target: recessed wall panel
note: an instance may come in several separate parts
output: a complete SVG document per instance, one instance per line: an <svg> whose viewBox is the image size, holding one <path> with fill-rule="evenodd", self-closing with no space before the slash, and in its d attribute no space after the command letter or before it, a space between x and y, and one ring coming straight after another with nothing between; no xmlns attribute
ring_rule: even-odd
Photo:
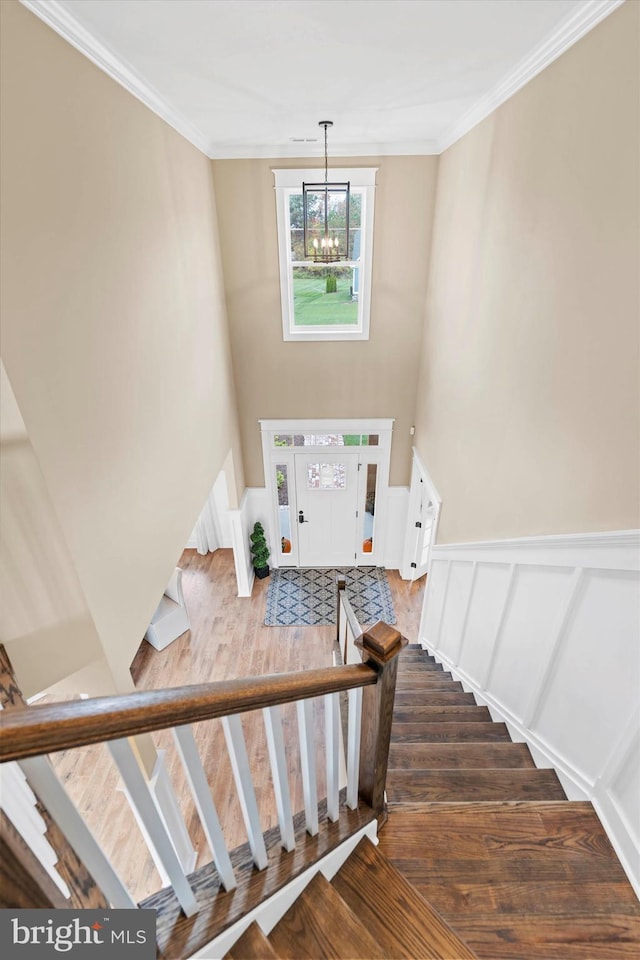
<svg viewBox="0 0 640 960"><path fill-rule="evenodd" d="M465 561L452 561L450 570L448 586L444 603L444 608L440 633L440 649L452 662L457 663L461 640L462 631L473 575L473 564Z"/></svg>
<svg viewBox="0 0 640 960"><path fill-rule="evenodd" d="M554 641L559 621L566 607L572 575L571 569L533 566L518 568L512 599L507 612L488 689L520 720L525 715L532 697L542 678Z"/></svg>
<svg viewBox="0 0 640 960"><path fill-rule="evenodd" d="M425 613L424 632L420 640L425 640L432 648L438 646L439 633L447 576L448 562L434 559L429 572Z"/></svg>
<svg viewBox="0 0 640 960"><path fill-rule="evenodd" d="M631 709L638 699L640 671L640 644L638 640L638 611L639 607L638 574L613 571L585 571L583 587L560 648L554 671L544 695L536 725L532 728L543 737L552 741L559 752L569 758L581 773L591 780L595 779L608 759L611 744L616 742L629 720Z"/></svg>
<svg viewBox="0 0 640 960"><path fill-rule="evenodd" d="M510 568L507 564L478 564L470 603L460 659L460 666L475 682L482 686L486 677L496 636L508 589Z"/></svg>

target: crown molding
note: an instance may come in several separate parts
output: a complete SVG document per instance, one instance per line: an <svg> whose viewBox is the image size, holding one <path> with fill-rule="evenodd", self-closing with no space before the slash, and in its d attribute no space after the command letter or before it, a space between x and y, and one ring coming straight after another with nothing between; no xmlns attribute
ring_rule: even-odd
<svg viewBox="0 0 640 960"><path fill-rule="evenodd" d="M104 43L88 31L56 0L19 0L22 4L110 77L123 87L202 152L208 155L208 142L203 133L197 129L178 111L169 105L159 92L144 80L136 70L119 57Z"/></svg>
<svg viewBox="0 0 640 960"><path fill-rule="evenodd" d="M177 110L172 107L137 71L79 23L58 0L20 0L21 4L49 26L81 53L211 159L271 159L316 156L317 144L292 143L278 146L233 145L223 146L212 143ZM566 18L557 29L543 41L490 91L482 97L440 138L397 143L368 143L332 146L332 156L362 157L367 156L438 155L462 137L520 89L625 1L623 0L588 0L580 9Z"/></svg>
<svg viewBox="0 0 640 960"><path fill-rule="evenodd" d="M288 145L238 146L211 146L208 154L211 159L262 159L315 158L316 162L320 160L322 147L319 143L303 144L295 142ZM359 157L375 158L381 156L413 156L438 155L438 146L436 140L424 140L390 143L361 143L331 145L330 160L340 157L354 158Z"/></svg>
<svg viewBox="0 0 640 960"><path fill-rule="evenodd" d="M439 140L437 153L441 153L456 142L535 77L623 3L625 0L589 0L583 6L563 20L559 27L550 34L495 86L458 119Z"/></svg>

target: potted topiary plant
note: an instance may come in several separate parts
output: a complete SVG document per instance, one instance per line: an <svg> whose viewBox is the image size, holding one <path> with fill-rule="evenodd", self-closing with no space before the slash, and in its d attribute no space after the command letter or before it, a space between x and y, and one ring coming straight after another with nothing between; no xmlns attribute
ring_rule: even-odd
<svg viewBox="0 0 640 960"><path fill-rule="evenodd" d="M269 575L269 571L268 560L270 553L264 533L264 528L260 522L256 522L250 536L251 544L251 550L255 575L260 579L264 578Z"/></svg>

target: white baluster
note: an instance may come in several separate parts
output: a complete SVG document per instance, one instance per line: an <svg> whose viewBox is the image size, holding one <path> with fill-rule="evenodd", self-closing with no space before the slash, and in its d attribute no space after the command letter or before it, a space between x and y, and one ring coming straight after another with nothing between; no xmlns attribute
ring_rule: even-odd
<svg viewBox="0 0 640 960"><path fill-rule="evenodd" d="M62 831L72 847L110 903L117 908L137 908L137 904L125 887L59 780L48 758L41 756L19 761L20 766L26 776L29 783Z"/></svg>
<svg viewBox="0 0 640 960"><path fill-rule="evenodd" d="M239 714L222 718L222 723L231 764L250 846L256 868L261 870L267 867L267 856L251 774L241 722Z"/></svg>
<svg viewBox="0 0 640 960"><path fill-rule="evenodd" d="M340 720L339 709L339 700L337 692L324 695L325 723L326 769L327 779L327 811L328 819L335 822L339 816L339 724Z"/></svg>
<svg viewBox="0 0 640 960"><path fill-rule="evenodd" d="M297 711L300 745L301 766L305 812L306 830L311 836L315 836L319 830L318 815L317 786L315 759L315 744L313 718L313 700L308 700L297 701Z"/></svg>
<svg viewBox="0 0 640 960"><path fill-rule="evenodd" d="M348 733L347 756L347 806L351 809L357 809L358 805L359 771L362 709L362 687L348 690Z"/></svg>
<svg viewBox="0 0 640 960"><path fill-rule="evenodd" d="M278 815L282 846L287 851L293 850L295 846L294 830L282 723L281 712L278 706L264 708L263 713Z"/></svg>
<svg viewBox="0 0 640 960"><path fill-rule="evenodd" d="M153 799L138 762L129 742L125 739L119 739L107 743L110 752L126 785L132 804L135 808L147 834L148 841L153 847L157 858L162 864L185 915L191 916L198 912L198 906L192 890L187 880L168 832Z"/></svg>
<svg viewBox="0 0 640 960"><path fill-rule="evenodd" d="M181 726L173 729L173 735L204 831L208 841L216 868L226 891L236 888L236 881L217 813L193 734L191 726Z"/></svg>

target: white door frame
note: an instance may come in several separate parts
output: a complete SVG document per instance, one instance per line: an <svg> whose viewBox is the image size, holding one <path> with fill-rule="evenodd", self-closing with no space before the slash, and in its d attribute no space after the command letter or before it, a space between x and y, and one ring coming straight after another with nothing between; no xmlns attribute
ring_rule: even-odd
<svg viewBox="0 0 640 960"><path fill-rule="evenodd" d="M418 520L422 491L426 490L434 509L434 513L427 565L427 572L430 565L432 549L436 542L442 500L429 473L419 455L417 449L413 447L412 473L402 566L400 571L402 579L413 580L424 572L418 573L416 565L418 561L418 555L420 540L420 531L416 526Z"/></svg>
<svg viewBox="0 0 640 960"><path fill-rule="evenodd" d="M273 566L299 566L297 520L298 510L295 487L295 454L333 454L337 452L346 456L359 456L361 467L359 474L358 534L356 538L354 565L383 565L388 497L391 443L394 419L390 418L380 419L363 419L309 420L260 420L262 439L265 482L269 503L269 542L271 551L270 562ZM311 445L297 446L275 446L275 437L286 435L314 436L319 435L378 435L378 445L347 446ZM357 551L358 538L364 527L364 505L366 490L366 464L377 464L373 552ZM280 549L281 534L276 473L276 464L286 464L289 478L289 512L291 552L284 556Z"/></svg>

